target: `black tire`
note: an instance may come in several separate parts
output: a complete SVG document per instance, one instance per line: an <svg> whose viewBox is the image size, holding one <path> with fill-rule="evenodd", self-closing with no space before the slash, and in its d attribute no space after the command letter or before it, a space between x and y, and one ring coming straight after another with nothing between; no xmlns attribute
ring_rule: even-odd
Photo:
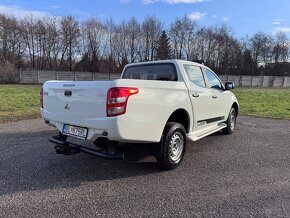
<svg viewBox="0 0 290 218"><path fill-rule="evenodd" d="M157 157L157 161L159 166L163 169L168 170L176 168L182 162L186 149L186 132L184 128L181 124L173 122L170 122L166 124L163 134L163 139L160 144L161 146L161 153L159 157Z"/></svg>
<svg viewBox="0 0 290 218"><path fill-rule="evenodd" d="M235 108L231 108L227 121L225 122L227 125L227 127L223 129L223 133L226 134L232 134L234 131L236 127L236 117L237 117Z"/></svg>

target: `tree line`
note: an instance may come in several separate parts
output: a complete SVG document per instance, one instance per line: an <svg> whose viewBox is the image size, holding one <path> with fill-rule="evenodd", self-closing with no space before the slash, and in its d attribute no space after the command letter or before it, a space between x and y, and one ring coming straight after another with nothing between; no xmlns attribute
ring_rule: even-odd
<svg viewBox="0 0 290 218"><path fill-rule="evenodd" d="M135 17L117 24L112 17L106 21L101 21L95 18L89 18L82 22L71 16L58 17L53 15L41 18L30 16L21 19L0 13L0 65L2 74L14 70L59 70L119 73L127 63L172 58L191 60L203 60L205 64L220 74L274 75L290 75L288 60L289 56L289 40L284 32L275 33L275 35L262 32L258 32L251 36L246 36L240 39L234 36L230 28L225 25L206 27L200 26L187 16L175 19L167 28L159 18L152 16L147 17L140 23Z"/></svg>

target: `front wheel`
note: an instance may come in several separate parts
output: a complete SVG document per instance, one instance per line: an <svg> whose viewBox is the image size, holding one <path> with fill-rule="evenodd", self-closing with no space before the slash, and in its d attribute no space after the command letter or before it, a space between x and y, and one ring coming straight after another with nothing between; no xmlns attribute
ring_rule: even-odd
<svg viewBox="0 0 290 218"><path fill-rule="evenodd" d="M227 121L225 122L227 125L227 127L223 129L223 132L226 134L232 134L234 131L236 127L236 117L237 117L235 108L231 108Z"/></svg>
<svg viewBox="0 0 290 218"><path fill-rule="evenodd" d="M159 157L158 156L157 161L160 167L164 169L173 169L177 167L182 161L185 153L186 147L186 132L184 128L181 124L173 122L170 122L166 124L163 134L163 139L161 142L161 153Z"/></svg>

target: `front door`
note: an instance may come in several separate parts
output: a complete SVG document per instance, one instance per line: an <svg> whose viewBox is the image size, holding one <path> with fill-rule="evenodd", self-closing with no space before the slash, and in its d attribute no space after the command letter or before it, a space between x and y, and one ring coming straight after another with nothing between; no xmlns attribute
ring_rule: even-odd
<svg viewBox="0 0 290 218"><path fill-rule="evenodd" d="M194 127L195 129L199 129L204 127L207 126L206 120L210 117L211 109L212 93L210 89L206 88L206 83L203 74L202 69L198 66L188 64L184 64L184 69L187 74L190 81L188 84L190 99L191 97L192 107L194 116Z"/></svg>
<svg viewBox="0 0 290 218"><path fill-rule="evenodd" d="M223 85L222 84L216 75L211 71L205 68L204 71L207 78L208 83L208 87L211 91L212 98L211 109L211 113L210 118L211 116L212 121L217 122L226 118L227 116L228 110L227 112L228 106L228 95L225 94L223 89Z"/></svg>

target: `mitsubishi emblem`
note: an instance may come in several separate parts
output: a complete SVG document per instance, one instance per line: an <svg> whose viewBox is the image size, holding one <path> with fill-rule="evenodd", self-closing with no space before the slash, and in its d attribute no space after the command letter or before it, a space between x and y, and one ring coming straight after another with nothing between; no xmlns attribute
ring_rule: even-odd
<svg viewBox="0 0 290 218"><path fill-rule="evenodd" d="M69 103L66 103L64 109L66 110L70 110L70 108L68 104Z"/></svg>

